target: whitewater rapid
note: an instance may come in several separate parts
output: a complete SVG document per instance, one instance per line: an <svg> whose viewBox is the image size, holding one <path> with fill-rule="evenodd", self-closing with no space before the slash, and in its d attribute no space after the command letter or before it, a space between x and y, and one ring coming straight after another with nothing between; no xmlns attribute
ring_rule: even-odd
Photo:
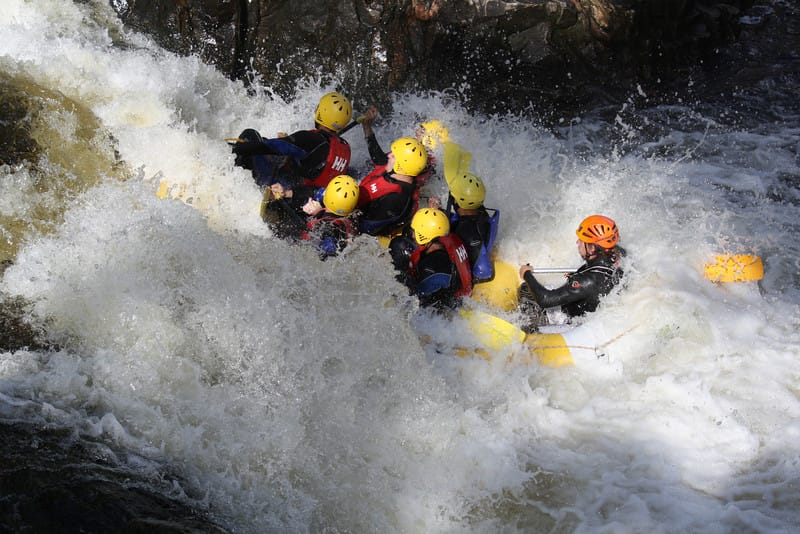
<svg viewBox="0 0 800 534"><path fill-rule="evenodd" d="M412 133L421 118L437 118L473 157L472 169L487 184L486 206L502 210L497 256L515 265L578 266L574 230L583 216L600 212L616 219L627 252L625 290L611 296L584 323L608 335L607 359L586 368L511 367L424 348L418 340L419 324L453 344L470 336L464 323L425 315L395 280L386 253L370 237L359 237L340 257L321 263L312 249L275 240L259 216L260 192L245 169L235 168L226 139L251 126L266 135L310 127L316 101L333 87L309 82L288 102L260 86L253 92L192 57L179 57L120 26L110 6L98 1L5 0L0 17L0 70L46 104L37 132L47 160L0 168L0 206L13 260L0 281L3 297L20 297L31 304L30 319L58 348L0 353L0 402L4 420L35 419L130 453L129 472L175 477L171 493L231 531L502 532L790 532L800 527L800 284L797 231L800 124L795 118L744 129L683 105L650 107L641 91L609 121L593 117L565 117L559 129L546 129L513 114L489 117L470 114L459 105L458 94L396 94L393 109L375 127L381 143ZM715 286L703 277L703 264L717 253L743 253L762 256L766 275L760 283ZM359 129L350 132L355 174L364 175L369 157ZM426 186L425 197L445 194L441 175ZM45 187L48 181L68 184L67 200ZM169 185L170 199L155 196L161 183ZM371 103L354 101L357 112Z"/></svg>

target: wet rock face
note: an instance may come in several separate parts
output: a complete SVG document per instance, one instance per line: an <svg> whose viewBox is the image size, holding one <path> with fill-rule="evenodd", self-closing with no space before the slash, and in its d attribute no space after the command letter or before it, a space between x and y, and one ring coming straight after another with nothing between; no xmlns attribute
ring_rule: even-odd
<svg viewBox="0 0 800 534"><path fill-rule="evenodd" d="M0 351L14 352L21 349L36 350L43 350L55 348L44 339L43 332L39 331L27 321L28 305L19 299L15 298L9 298L5 295L0 294ZM0 265L0 275L9 263L5 262Z"/></svg>
<svg viewBox="0 0 800 534"><path fill-rule="evenodd" d="M310 77L337 81L344 91L366 101L384 101L391 90L415 88L434 89L463 86L461 96L484 110L500 103L517 106L542 100L580 99L602 87L605 92L632 79L667 78L716 47L729 43L737 37L740 13L754 0L317 0L310 2L283 0L113 0L125 23L156 36L165 47L184 53L195 52L234 78L258 77L285 95L291 94L298 81Z"/></svg>

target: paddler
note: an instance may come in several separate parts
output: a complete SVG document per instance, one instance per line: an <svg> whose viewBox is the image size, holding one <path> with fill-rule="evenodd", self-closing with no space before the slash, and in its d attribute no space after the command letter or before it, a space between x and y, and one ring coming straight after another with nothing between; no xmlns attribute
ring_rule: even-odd
<svg viewBox="0 0 800 534"><path fill-rule="evenodd" d="M313 242L319 250L320 259L324 260L341 252L357 233L354 211L358 201L359 190L357 182L350 175L340 175L333 178L325 188L312 188L308 186L300 186L294 189L285 189L278 182L270 187L273 199L267 206L270 225L279 237Z"/></svg>
<svg viewBox="0 0 800 534"><path fill-rule="evenodd" d="M454 177L449 184L448 212L451 225L451 231L460 237L466 248L472 271L473 283L487 282L494 278L494 267L490 254L497 232L499 221L499 210L493 210L491 216L483 204L486 194L486 189L480 177L470 173L462 173Z"/></svg>
<svg viewBox="0 0 800 534"><path fill-rule="evenodd" d="M301 130L288 135L279 133L277 138L264 139L255 129L245 129L232 146L232 152L236 155L235 164L252 171L254 179L259 186L267 186L280 182L286 187L298 185L309 185L324 188L333 177L348 172L351 154L350 146L338 133L347 126L352 117L352 105L348 98L337 92L331 92L321 98L314 113L315 127L311 130Z"/></svg>
<svg viewBox="0 0 800 534"><path fill-rule="evenodd" d="M615 222L604 215L591 215L582 221L576 231L578 252L585 263L574 272L566 275L567 280L560 288L548 289L539 282L532 273L533 267L529 264L522 265L519 270L520 276L524 281L519 288L519 298L520 308L528 317L528 325L522 328L528 333L535 332L537 327L548 323L544 309L558 307L571 318L595 311L602 297L611 292L619 283L623 274L618 261L626 253L619 245L619 232Z"/></svg>
<svg viewBox="0 0 800 534"><path fill-rule="evenodd" d="M392 143L390 152L385 155L385 163L375 162L376 166L360 183L361 192L358 206L361 211L360 230L371 235L389 236L407 226L419 203L419 182L417 178L427 169L427 154L421 143L415 139L407 137L400 137Z"/></svg>
<svg viewBox="0 0 800 534"><path fill-rule="evenodd" d="M470 267L466 249L458 236L450 232L450 224L446 214L439 209L423 208L414 213L410 226L416 246L407 263L402 270L399 277L419 299L420 305L424 307L431 306L440 310L454 309L459 305L461 297L470 295L472 286ZM392 242L409 239L405 236L398 236Z"/></svg>

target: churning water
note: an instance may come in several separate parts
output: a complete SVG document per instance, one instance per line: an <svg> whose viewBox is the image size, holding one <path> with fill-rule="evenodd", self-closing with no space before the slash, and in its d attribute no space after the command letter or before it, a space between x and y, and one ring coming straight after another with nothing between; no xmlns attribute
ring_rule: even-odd
<svg viewBox="0 0 800 534"><path fill-rule="evenodd" d="M235 167L225 139L250 126L268 135L310 127L314 105L330 88L309 83L288 103L262 88L254 95L193 57L178 57L120 26L107 1L4 0L0 16L0 71L5 85L27 94L35 113L28 132L43 149L33 161L0 167L0 213L3 259L13 260L0 281L3 298L26 303L32 327L42 332L53 348L0 353L0 408L7 458L27 467L3 479L3 526L19 528L36 524L21 502L43 502L25 477L37 470L114 504L87 510L77 498L61 497L63 517L96 525L115 525L109 507L128 520L146 521L150 512L132 493L149 493L185 510L166 513L174 528L235 531L432 532L475 531L669 532L794 531L800 527L800 209L800 114L788 102L776 119L769 86L759 94L771 118L741 120L713 106L684 103L648 107L644 91L606 117L567 117L555 131L515 116L472 116L458 104L457 94L395 95L395 113L375 126L385 147L394 137L411 134L420 117L440 119L473 157L473 170L487 182L487 206L502 210L498 257L515 264L577 266L574 229L583 217L598 211L617 220L626 250L626 290L609 297L585 325L605 334L605 359L573 368L514 367L427 350L419 344L418 324L455 343L471 336L461 322L426 316L393 277L388 257L372 238L360 237L339 257L321 263L312 249L275 239L259 217L260 192L247 171ZM761 255L766 277L759 283L714 285L703 277L703 264L719 252ZM364 175L368 155L359 131L350 131L356 174ZM444 195L444 180L434 176L424 194ZM162 184L169 186L169 199L155 196Z"/></svg>

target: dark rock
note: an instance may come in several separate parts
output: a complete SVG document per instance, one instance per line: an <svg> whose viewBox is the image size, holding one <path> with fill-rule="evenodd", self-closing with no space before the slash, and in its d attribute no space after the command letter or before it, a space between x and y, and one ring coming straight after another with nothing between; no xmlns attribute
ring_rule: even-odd
<svg viewBox="0 0 800 534"><path fill-rule="evenodd" d="M30 97L16 88L14 80L4 73L0 73L0 165L16 165L24 161L30 161L34 159L39 150L38 144L31 136L32 125L35 115L31 110L33 103Z"/></svg>
<svg viewBox="0 0 800 534"><path fill-rule="evenodd" d="M29 312L28 305L19 298L1 298L0 303L0 351L14 352L21 349L40 350L54 348L45 339L44 334L27 320ZM4 270L5 265L1 268Z"/></svg>
<svg viewBox="0 0 800 534"><path fill-rule="evenodd" d="M249 80L256 76L284 96L291 96L304 78L332 81L361 102L385 102L392 90L461 88L458 96L487 111L541 104L549 106L574 105L601 89L612 98L615 91L627 91L632 82L671 78L715 49L737 39L740 13L751 5L753 0L516 0L321 0L299 4L285 0L129 0L121 14L125 23L156 36L165 47L184 53L197 53L233 78Z"/></svg>
<svg viewBox="0 0 800 534"><path fill-rule="evenodd" d="M111 450L105 443L78 438L74 428L58 428L48 424L26 422L13 411L21 408L4 406L0 429L4 444L0 452L0 486L3 490L3 497L0 501L0 532L118 532L176 534L229 532L211 518L199 500L178 493L175 489L186 485L183 481L167 472L162 473L136 472L126 464L127 452ZM20 402L17 406L25 406L24 415L30 417L35 402ZM134 457L133 462L141 464L141 460Z"/></svg>

